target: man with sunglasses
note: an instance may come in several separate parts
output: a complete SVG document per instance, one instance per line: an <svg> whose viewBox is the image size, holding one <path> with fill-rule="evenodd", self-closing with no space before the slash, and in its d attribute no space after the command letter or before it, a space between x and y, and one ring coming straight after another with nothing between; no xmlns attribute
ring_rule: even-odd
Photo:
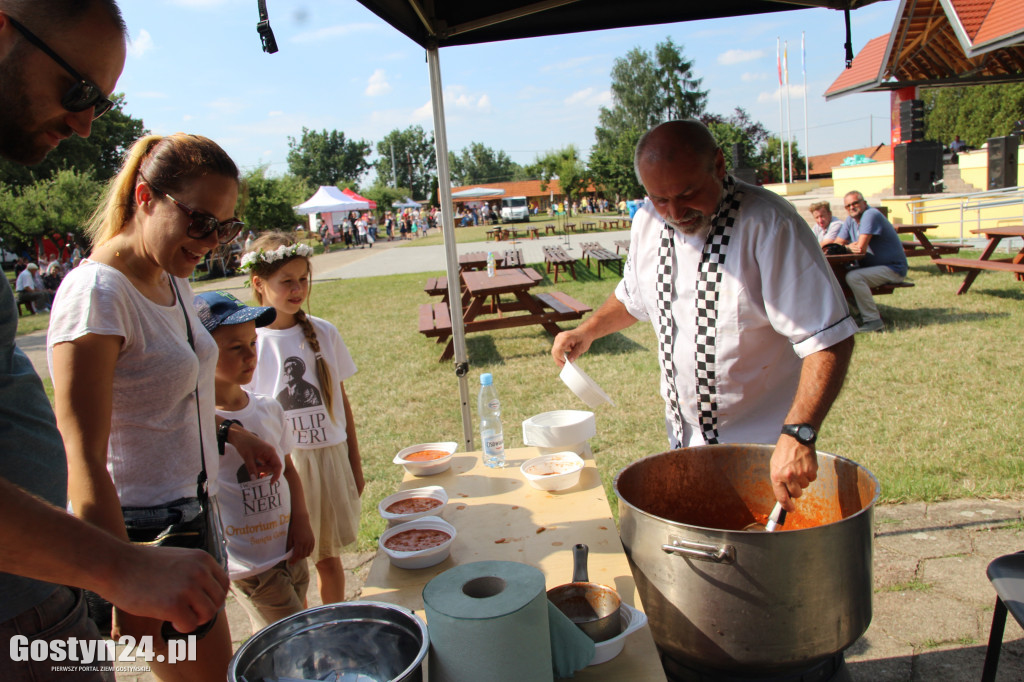
<svg viewBox="0 0 1024 682"><path fill-rule="evenodd" d="M884 325L871 291L872 287L904 281L908 270L906 255L899 237L891 223L879 210L869 206L860 191L851 191L844 196L844 206L849 216L843 224L834 243L848 246L852 252L865 254L858 266L847 271L845 279L861 317L861 323L857 333L884 331ZM821 243L823 247L832 242L826 240Z"/></svg>
<svg viewBox="0 0 1024 682"><path fill-rule="evenodd" d="M66 513L66 461L63 443L41 382L28 359L14 344L18 317L11 287L0 284L0 646L0 679L58 680L70 677L59 665L22 656L15 645L23 637L70 645L73 637L85 643L98 641L99 633L86 618L81 592L61 585L91 589L130 612L171 621L179 631L188 632L214 615L224 602L228 579L208 554L198 550L135 547ZM93 120L111 107L109 96L124 66L126 28L114 0L0 0L0 156L25 165L39 163L61 140L73 134L89 136ZM70 675L76 680L113 679L113 673L98 670L81 670ZM201 213L191 216L200 230L210 230ZM212 229L238 231L235 225L214 225Z"/></svg>

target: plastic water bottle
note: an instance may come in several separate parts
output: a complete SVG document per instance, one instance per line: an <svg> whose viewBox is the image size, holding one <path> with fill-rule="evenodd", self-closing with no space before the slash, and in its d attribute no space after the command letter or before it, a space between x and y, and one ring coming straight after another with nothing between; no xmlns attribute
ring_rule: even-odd
<svg viewBox="0 0 1024 682"><path fill-rule="evenodd" d="M494 255L492 251L488 251L487 260L487 271L488 277L494 277L495 271L495 259Z"/></svg>
<svg viewBox="0 0 1024 682"><path fill-rule="evenodd" d="M483 453L483 460L485 465L492 468L503 468L505 464L505 458L503 432L500 417L501 412L499 399L490 373L483 373L480 377L481 387L478 400L478 410L480 422L480 431Z"/></svg>

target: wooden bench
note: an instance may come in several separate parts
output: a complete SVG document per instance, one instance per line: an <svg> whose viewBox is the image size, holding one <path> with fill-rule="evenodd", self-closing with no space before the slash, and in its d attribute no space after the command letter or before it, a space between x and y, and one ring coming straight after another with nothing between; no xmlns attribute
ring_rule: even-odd
<svg viewBox="0 0 1024 682"><path fill-rule="evenodd" d="M591 311L591 307L579 301L564 293L556 291L538 294L534 297L546 308L550 308L555 312L561 315L571 315L575 318Z"/></svg>
<svg viewBox="0 0 1024 682"><path fill-rule="evenodd" d="M526 229L530 235L530 239L538 239L540 235L539 234L539 227L528 227Z"/></svg>
<svg viewBox="0 0 1024 682"><path fill-rule="evenodd" d="M556 228L554 224L546 224L544 227L545 231L545 235L549 234L553 234L556 232Z"/></svg>
<svg viewBox="0 0 1024 682"><path fill-rule="evenodd" d="M916 286L913 282L904 281L899 283L888 283L871 288L871 293L875 296L888 294L892 294L897 288L908 288Z"/></svg>
<svg viewBox="0 0 1024 682"><path fill-rule="evenodd" d="M590 243L580 243L581 251L586 260L587 267L590 268L591 256L597 261L598 277L601 278L601 269L604 264L618 263L620 265L619 274L622 275L621 266L621 256L606 249L596 242Z"/></svg>
<svg viewBox="0 0 1024 682"><path fill-rule="evenodd" d="M568 270L571 274L574 280L576 279L575 270L574 271L575 258L567 253L560 246L543 246L546 265L546 272L551 273L554 266L555 283L557 282L559 271L564 272Z"/></svg>
<svg viewBox="0 0 1024 682"><path fill-rule="evenodd" d="M448 292L448 288L447 277L444 276L440 277L429 277L424 286L424 292L431 296L445 296Z"/></svg>
<svg viewBox="0 0 1024 682"><path fill-rule="evenodd" d="M630 240L615 240L614 243L616 247L616 253L618 254L620 249L624 250L628 253L630 245Z"/></svg>
<svg viewBox="0 0 1024 682"><path fill-rule="evenodd" d="M574 223L566 223L565 227L565 231L568 232L572 231L571 232L575 233L576 231L576 224Z"/></svg>
<svg viewBox="0 0 1024 682"><path fill-rule="evenodd" d="M503 238L503 234L504 230L500 227L496 227L486 231L488 238L492 238L496 241L501 241Z"/></svg>
<svg viewBox="0 0 1024 682"><path fill-rule="evenodd" d="M584 232L590 230L596 230L597 224L594 222L582 222L582 229Z"/></svg>
<svg viewBox="0 0 1024 682"><path fill-rule="evenodd" d="M444 342L451 333L452 329L449 307L446 302L419 304L419 322L418 331L428 337L436 337L438 343Z"/></svg>
<svg viewBox="0 0 1024 682"><path fill-rule="evenodd" d="M1016 273L1019 280L1024 273L1024 263L1015 263L1008 259L992 260L986 260L962 258L940 258L932 261L937 265L947 268L949 272L977 270L985 270L1000 271Z"/></svg>
<svg viewBox="0 0 1024 682"><path fill-rule="evenodd" d="M509 249L504 252L502 267L511 268L521 268L524 264L524 257L521 249Z"/></svg>

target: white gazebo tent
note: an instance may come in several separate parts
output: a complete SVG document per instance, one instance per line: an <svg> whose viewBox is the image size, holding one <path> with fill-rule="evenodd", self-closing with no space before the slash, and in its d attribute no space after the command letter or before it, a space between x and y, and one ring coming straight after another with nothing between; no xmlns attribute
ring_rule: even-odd
<svg viewBox="0 0 1024 682"><path fill-rule="evenodd" d="M486 198L505 195L505 190L501 189L477 187L471 187L451 194L453 199L467 199Z"/></svg>
<svg viewBox="0 0 1024 682"><path fill-rule="evenodd" d="M365 210L370 208L369 202L356 200L345 194L337 186L320 186L317 191L311 198L299 205L293 207L297 214L310 214L310 231L314 233L317 231L315 221L315 214Z"/></svg>

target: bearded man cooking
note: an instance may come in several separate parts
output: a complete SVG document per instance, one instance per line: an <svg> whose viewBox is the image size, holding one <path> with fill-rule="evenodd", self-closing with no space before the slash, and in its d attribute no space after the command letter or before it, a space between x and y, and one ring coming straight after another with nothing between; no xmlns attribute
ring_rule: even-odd
<svg viewBox="0 0 1024 682"><path fill-rule="evenodd" d="M726 173L724 157L707 128L696 120L662 123L641 137L635 153L635 170L649 197L633 219L629 253L621 282L601 307L577 328L557 335L551 353L560 366L586 352L594 340L623 329L640 320L651 320L656 333L670 448L721 443L776 443L769 470L775 496L787 511L795 510L793 502L817 476L816 433L840 390L849 365L857 325L811 231L792 205L772 192L738 181Z"/></svg>

